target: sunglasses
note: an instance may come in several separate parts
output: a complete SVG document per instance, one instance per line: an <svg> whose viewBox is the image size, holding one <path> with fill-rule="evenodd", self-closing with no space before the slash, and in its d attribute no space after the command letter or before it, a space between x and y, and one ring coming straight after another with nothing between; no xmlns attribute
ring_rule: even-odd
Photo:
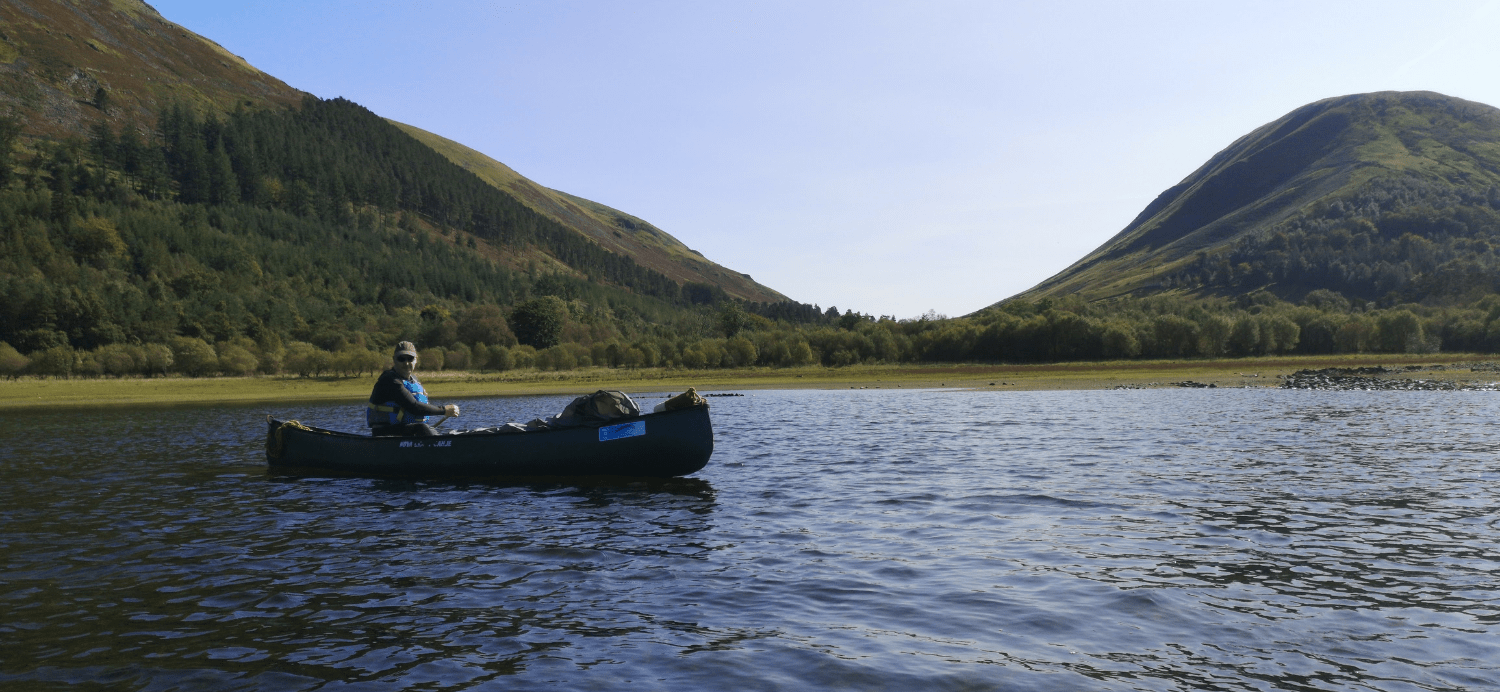
<svg viewBox="0 0 1500 692"><path fill-rule="evenodd" d="M415 356L408 355L396 356L396 361L405 363L408 362L414 363L416 360Z"/></svg>

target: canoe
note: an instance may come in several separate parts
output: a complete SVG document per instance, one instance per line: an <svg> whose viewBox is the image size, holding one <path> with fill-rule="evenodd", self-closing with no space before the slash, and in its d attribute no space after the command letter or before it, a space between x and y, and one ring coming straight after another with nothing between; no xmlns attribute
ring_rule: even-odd
<svg viewBox="0 0 1500 692"><path fill-rule="evenodd" d="M582 426L524 432L464 432L428 437L380 437L327 430L267 417L266 458L271 467L322 470L363 475L436 477L549 476L607 476L671 477L688 475L704 468L713 450L713 433L706 404Z"/></svg>

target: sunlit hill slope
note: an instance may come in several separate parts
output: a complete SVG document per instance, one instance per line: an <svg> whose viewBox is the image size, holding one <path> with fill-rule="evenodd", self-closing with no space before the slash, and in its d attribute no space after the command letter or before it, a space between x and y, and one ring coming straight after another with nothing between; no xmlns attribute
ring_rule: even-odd
<svg viewBox="0 0 1500 692"><path fill-rule="evenodd" d="M690 281L716 284L735 297L761 302L787 300L780 293L757 283L747 275L735 272L710 261L675 238L645 221L598 203L538 185L502 163L459 143L407 124L392 121L396 126L486 182L512 195L534 210L589 237L610 250L633 257L637 262L681 282Z"/></svg>
<svg viewBox="0 0 1500 692"><path fill-rule="evenodd" d="M90 125L102 119L117 123L154 124L161 109L175 102L208 112L225 112L239 106L291 106L300 102L303 93L252 66L215 43L163 18L154 8L138 0L81 0L72 3L53 0L6 0L0 4L0 108L23 115L29 132L54 136L86 134Z"/></svg>
<svg viewBox="0 0 1500 692"><path fill-rule="evenodd" d="M1500 289L1500 212L1500 109L1431 92L1381 92L1330 98L1303 107L1240 138L1145 208L1125 229L1078 262L1019 296L1026 299L1075 295L1091 300L1166 292L1200 295L1239 295L1264 289L1293 300L1320 288L1363 299L1388 297L1411 301L1471 297Z"/></svg>

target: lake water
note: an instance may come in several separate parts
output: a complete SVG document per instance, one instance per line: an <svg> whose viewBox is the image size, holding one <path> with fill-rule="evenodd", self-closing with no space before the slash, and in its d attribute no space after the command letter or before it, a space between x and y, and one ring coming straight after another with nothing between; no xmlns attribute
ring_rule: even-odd
<svg viewBox="0 0 1500 692"><path fill-rule="evenodd" d="M6 415L0 421L0 684L4 689L253 690L505 689L510 690L1500 690L1499 394L1488 392L1334 392L1255 390L1036 392L858 390L765 392L712 400L717 450L707 469L686 480L601 485L424 482L271 476L262 453L266 406ZM561 410L566 396L462 400L469 424L523 420ZM358 407L301 404L273 411L306 423L354 430Z"/></svg>

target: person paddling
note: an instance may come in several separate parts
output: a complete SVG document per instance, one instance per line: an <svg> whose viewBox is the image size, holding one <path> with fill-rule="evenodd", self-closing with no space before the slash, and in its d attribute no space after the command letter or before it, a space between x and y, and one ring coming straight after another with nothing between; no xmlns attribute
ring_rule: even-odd
<svg viewBox="0 0 1500 692"><path fill-rule="evenodd" d="M436 430L426 422L426 417L431 415L460 416L460 408L454 404L439 406L430 404L425 390L413 373L417 365L416 347L411 341L401 341L395 349L393 367L383 372L375 384L368 404L367 422L373 436L436 436Z"/></svg>

